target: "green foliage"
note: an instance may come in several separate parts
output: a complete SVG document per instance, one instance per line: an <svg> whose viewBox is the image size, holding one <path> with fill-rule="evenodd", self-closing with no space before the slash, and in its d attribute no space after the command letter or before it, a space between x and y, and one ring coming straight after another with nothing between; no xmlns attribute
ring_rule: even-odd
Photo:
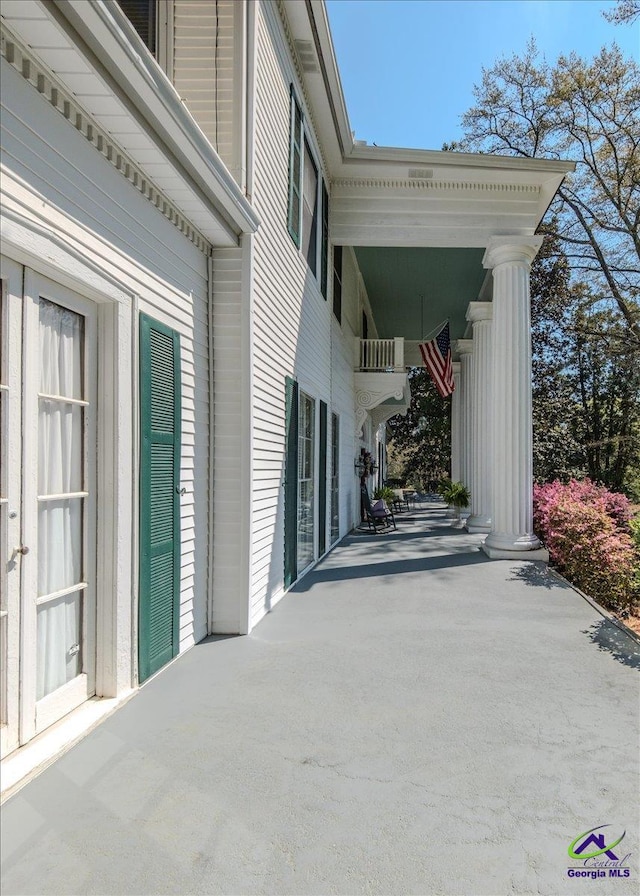
<svg viewBox="0 0 640 896"><path fill-rule="evenodd" d="M373 494L374 499L376 500L383 499L387 505L391 505L396 497L394 492L392 488L385 486L380 488L376 488Z"/></svg>
<svg viewBox="0 0 640 896"><path fill-rule="evenodd" d="M538 483L558 478L564 481L585 475L614 489L634 495L634 484L640 477L640 359L633 343L627 339L625 323L616 309L599 302L584 285L571 281L568 259L556 237L549 235L532 266L531 279L533 375L534 477Z"/></svg>
<svg viewBox="0 0 640 896"><path fill-rule="evenodd" d="M443 478L438 485L437 490L438 493L448 505L461 509L469 507L471 496L468 488L461 482L453 482L451 479Z"/></svg>
<svg viewBox="0 0 640 896"><path fill-rule="evenodd" d="M406 482L413 481L427 492L449 470L451 445L450 434L450 416L451 400L440 398L426 368L412 368L408 374L411 391L411 402L406 415L391 418L388 423L390 434L390 452L395 461L389 476Z"/></svg>

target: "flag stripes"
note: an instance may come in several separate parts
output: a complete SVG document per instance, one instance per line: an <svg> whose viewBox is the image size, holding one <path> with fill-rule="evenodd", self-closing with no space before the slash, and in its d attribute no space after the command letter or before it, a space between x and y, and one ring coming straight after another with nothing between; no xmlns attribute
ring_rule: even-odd
<svg viewBox="0 0 640 896"><path fill-rule="evenodd" d="M420 350L424 365L429 372L440 396L444 398L451 394L456 389L453 377L452 361L450 341L449 326L448 321L434 340L419 345Z"/></svg>

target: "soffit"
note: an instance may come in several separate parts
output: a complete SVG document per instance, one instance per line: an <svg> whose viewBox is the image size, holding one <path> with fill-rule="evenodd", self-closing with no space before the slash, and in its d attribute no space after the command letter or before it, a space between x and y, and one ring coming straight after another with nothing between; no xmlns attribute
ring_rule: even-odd
<svg viewBox="0 0 640 896"><path fill-rule="evenodd" d="M467 325L465 315L468 304L478 298L487 274L482 265L483 250L475 248L359 247L354 249L380 338L403 337L411 342L423 341L440 324L449 318L451 340L463 338ZM411 355L406 357L407 364L417 363L417 359Z"/></svg>
<svg viewBox="0 0 640 896"><path fill-rule="evenodd" d="M55 5L37 0L2 0L2 18L11 31L52 74L52 81L68 92L85 112L149 178L153 183L213 245L237 246L239 233L255 231L258 221L249 204L181 102L178 95L117 5L96 0L91 3L69 0Z"/></svg>

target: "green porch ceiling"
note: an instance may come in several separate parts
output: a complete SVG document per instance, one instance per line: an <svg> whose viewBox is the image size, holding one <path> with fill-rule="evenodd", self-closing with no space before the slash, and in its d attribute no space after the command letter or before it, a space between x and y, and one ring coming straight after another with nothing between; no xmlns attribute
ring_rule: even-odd
<svg viewBox="0 0 640 896"><path fill-rule="evenodd" d="M449 318L451 339L463 338L467 324L465 318L468 302L478 299L487 271L481 266L485 249L479 248L405 248L355 247L354 249L367 291L380 338L403 337L408 340L420 340L429 335L444 319Z"/></svg>

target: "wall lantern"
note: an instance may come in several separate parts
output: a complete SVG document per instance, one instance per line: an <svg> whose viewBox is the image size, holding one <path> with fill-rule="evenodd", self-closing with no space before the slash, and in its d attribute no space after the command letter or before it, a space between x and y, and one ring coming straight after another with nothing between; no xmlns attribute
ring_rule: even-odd
<svg viewBox="0 0 640 896"><path fill-rule="evenodd" d="M354 460L354 468L356 475L360 478L372 475L377 471L377 465L369 452L363 452Z"/></svg>

